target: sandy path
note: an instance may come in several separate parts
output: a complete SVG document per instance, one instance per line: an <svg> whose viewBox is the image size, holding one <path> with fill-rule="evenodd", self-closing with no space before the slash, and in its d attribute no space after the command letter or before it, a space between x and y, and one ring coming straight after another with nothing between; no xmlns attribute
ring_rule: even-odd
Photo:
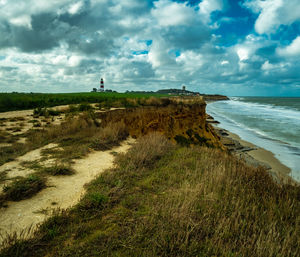
<svg viewBox="0 0 300 257"><path fill-rule="evenodd" d="M49 177L48 182L49 187L46 188L30 199L19 201L21 202L9 202L9 207L5 209L0 209L0 235L6 235L15 232L19 233L24 230L29 230L30 226L34 226L48 218L44 211L59 208L65 209L76 204L84 193L84 185L89 182L105 170L112 167L114 157L111 152L125 152L130 148L130 144L134 142L133 138L122 143L122 145L111 150L101 152L97 151L91 153L84 159L78 159L72 167L77 171L73 176L67 176ZM0 244L3 239L0 237Z"/></svg>
<svg viewBox="0 0 300 257"><path fill-rule="evenodd" d="M13 161L8 162L0 166L0 172L7 171L7 178L11 178L19 176L26 176L35 171L24 167L21 163L27 161L27 162L39 160L42 156L41 154L42 150L47 149L49 149L57 147L57 144L55 144L51 143L43 147L36 149L25 154L24 155L17 158Z"/></svg>

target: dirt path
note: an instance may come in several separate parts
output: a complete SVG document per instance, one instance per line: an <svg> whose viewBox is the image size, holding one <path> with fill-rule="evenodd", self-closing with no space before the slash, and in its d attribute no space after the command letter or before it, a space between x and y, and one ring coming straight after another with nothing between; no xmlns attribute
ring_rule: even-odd
<svg viewBox="0 0 300 257"><path fill-rule="evenodd" d="M51 210L59 208L63 209L76 205L85 191L84 185L89 182L105 170L113 166L113 161L114 157L112 152L126 152L134 141L133 139L127 139L122 145L111 150L101 152L97 151L90 153L86 158L77 160L73 166L76 172L74 175L70 176L49 177L47 184L50 186L40 192L32 198L18 202L9 202L8 208L4 209L0 209L0 245L3 240L2 236L15 232L19 234L23 231L29 230L30 227L34 227L39 223L43 221L48 217L47 213L51 213ZM28 156L34 155L34 153L28 153ZM27 159L21 157L22 160Z"/></svg>

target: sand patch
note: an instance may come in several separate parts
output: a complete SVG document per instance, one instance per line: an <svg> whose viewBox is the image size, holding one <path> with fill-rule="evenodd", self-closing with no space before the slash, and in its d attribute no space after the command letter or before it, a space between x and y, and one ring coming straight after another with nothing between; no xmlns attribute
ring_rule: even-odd
<svg viewBox="0 0 300 257"><path fill-rule="evenodd" d="M19 234L24 230L29 230L31 226L35 227L39 223L43 221L48 217L46 213L51 213L51 210L58 208L64 209L75 205L80 199L85 192L84 185L89 182L105 170L112 167L114 158L112 151L117 153L126 152L134 141L134 139L128 139L119 146L107 151L100 152L96 151L91 152L86 158L77 160L72 167L77 172L71 176L65 176L49 177L47 183L49 187L43 190L33 197L19 202L8 202L8 208L0 209L0 215L1 219L0 228L0 234L5 235L15 232ZM32 153L28 154L33 158L38 155L38 152ZM2 240L0 236L0 245Z"/></svg>
<svg viewBox="0 0 300 257"><path fill-rule="evenodd" d="M40 160L42 157L42 153L41 155L42 150L47 149L49 149L57 147L57 144L50 144L43 147L29 152L24 155L19 157L15 160L10 162L8 162L0 166L0 172L7 171L7 177L11 179L12 178L21 176L23 177L28 175L34 172L34 170L29 169L25 167L22 164L22 162L30 162Z"/></svg>

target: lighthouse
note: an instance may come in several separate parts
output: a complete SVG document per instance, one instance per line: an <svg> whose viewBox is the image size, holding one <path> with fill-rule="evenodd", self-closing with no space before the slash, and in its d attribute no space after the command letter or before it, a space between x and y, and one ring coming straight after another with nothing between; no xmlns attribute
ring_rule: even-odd
<svg viewBox="0 0 300 257"><path fill-rule="evenodd" d="M100 92L104 92L104 82L103 78L101 78L100 83L100 91L99 89Z"/></svg>

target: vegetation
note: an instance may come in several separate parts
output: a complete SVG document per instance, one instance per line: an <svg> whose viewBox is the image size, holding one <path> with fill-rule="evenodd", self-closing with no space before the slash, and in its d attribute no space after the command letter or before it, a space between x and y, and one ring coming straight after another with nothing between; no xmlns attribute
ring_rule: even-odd
<svg viewBox="0 0 300 257"><path fill-rule="evenodd" d="M21 135L26 138L26 144L16 142L19 136L10 136L5 132L0 132L0 138L13 144L9 146L2 146L0 153L0 165L26 153L27 152L50 143L57 143L63 147L64 151L57 151L52 153L56 157L68 160L81 157L88 153L90 148L97 150L105 150L117 145L119 141L125 139L128 135L128 129L137 126L137 130L143 133L153 130L150 123L155 119L159 119L163 117L167 119L171 114L176 116L176 112L181 112L184 107L182 100L171 100L167 98L161 98L153 97L145 98L132 98L128 99L124 98L120 103L119 99L115 102L106 101L100 107L107 106L128 106L135 107L142 106L153 107L149 117L149 108L133 109L133 112L125 110L126 113L109 112L112 114L100 113L96 114L94 108L89 104L71 105L64 110L66 117L64 121L59 125L52 125L49 118L57 115L57 111L54 111L47 108L38 108L34 110L34 116L37 117L27 122L33 123L33 129ZM200 98L189 103L192 105L203 104L203 100ZM200 140L196 137L196 130L194 138L190 138L190 144ZM45 127L38 118L39 116L48 117L43 119L47 126ZM158 112L156 107L166 107L166 110L162 109ZM150 125L146 128L143 123L142 120ZM169 123L163 124L164 128L169 126ZM99 119L103 120L100 126ZM186 108L185 112L191 112ZM115 120L109 120L115 116ZM184 101L191 101L189 98ZM123 119L126 118L126 123ZM52 152L49 149L48 153Z"/></svg>
<svg viewBox="0 0 300 257"><path fill-rule="evenodd" d="M107 105L109 105L117 101L124 101L124 105L127 102L123 99L130 98L147 98L153 96L159 97L166 96L165 94L147 93L112 93L106 92L104 93L92 92L90 93L67 93L53 94L31 93L0 93L0 112L18 110L39 108L36 110L40 110L45 107L51 107L61 105L75 104L86 103L97 103Z"/></svg>
<svg viewBox="0 0 300 257"><path fill-rule="evenodd" d="M4 193L0 195L0 206L4 204L5 201L19 201L31 197L46 187L45 181L46 182L45 178L42 177L37 175L31 175L25 178L20 178L16 180L9 185L4 187L3 192Z"/></svg>
<svg viewBox="0 0 300 257"><path fill-rule="evenodd" d="M27 140L25 144L15 142L10 146L1 147L0 156L0 165L26 153L27 152L51 143L57 143L64 149L60 151L58 149L51 153L51 149L47 151L52 154L57 158L68 160L81 157L88 153L90 148L97 150L109 149L114 146L118 145L120 141L125 139L128 135L125 125L120 122L113 124L112 123L108 124L104 127L101 127L96 117L94 112L92 110L75 115L69 115L63 123L59 125L53 125L46 129L43 128L39 130L30 130L26 135ZM33 124L40 124L37 120L33 120ZM2 137L6 137L6 134L2 133Z"/></svg>
<svg viewBox="0 0 300 257"><path fill-rule="evenodd" d="M73 105L65 112L66 118L61 124L30 131L25 144L14 143L11 147L1 148L0 161L6 161L28 151L50 143L56 143L60 148L42 150L45 159L52 158L59 160L53 167L43 168L38 162L23 164L36 170L36 174L17 180L5 187L4 192L0 197L0 204L4 205L5 201L30 197L44 186L48 175L71 175L73 171L70 165L73 159L82 157L91 150L105 150L111 148L127 137L129 133L138 137L137 143L125 154L117 154L114 168L105 172L86 187L86 193L82 200L73 208L56 214L40 226L31 239L21 238L29 233L14 234L7 238L0 256L206 256L299 256L300 212L300 186L282 185L276 184L265 170L252 168L219 149L211 129L205 122L205 107L201 98L192 103L189 99L179 100L151 98L120 99L99 103L98 108L129 106L151 106L151 107L95 113L92 106L87 103L79 105ZM39 108L34 115L47 117L49 113L48 108ZM3 132L0 138L7 140L8 134ZM1 173L0 180L4 181L6 174ZM166 139L162 134L163 132L172 142ZM162 133L150 133L156 130Z"/></svg>
<svg viewBox="0 0 300 257"><path fill-rule="evenodd" d="M90 141L92 141L90 145L93 149L98 150L106 150L110 149L114 146L120 145L119 144L119 142L127 138L128 134L128 131L124 123L125 122L120 121L116 123L110 123L98 132L98 133L94 134Z"/></svg>
<svg viewBox="0 0 300 257"><path fill-rule="evenodd" d="M73 169L69 166L64 165L60 164L56 164L56 165L49 167L44 168L43 167L42 172L46 172L44 173L55 176L66 175L73 175L75 173L74 169Z"/></svg>
<svg viewBox="0 0 300 257"><path fill-rule="evenodd" d="M84 112L77 116L69 116L66 121L59 125L52 126L48 129L30 131L27 137L27 141L25 144L15 143L11 146L1 148L0 157L0 164L9 161L18 156L24 154L29 151L50 143L56 143L61 147L58 149L46 149L42 151L44 159L55 158L57 162L54 166L48 167L43 167L35 161L31 162L23 162L22 165L37 171L32 175L25 178L19 178L4 188L2 193L0 193L0 207L4 205L6 201L12 200L16 201L28 198L35 194L44 188L47 175L51 175L55 176L62 175L71 175L75 173L70 164L73 159L82 157L88 153L91 148L98 150L107 150L115 146L119 145L119 142L127 138L128 134L126 127L123 122L110 123L103 127L97 122L94 111ZM0 172L0 181L3 182L8 179L6 177L6 172ZM65 165L66 162L70 165Z"/></svg>
<svg viewBox="0 0 300 257"><path fill-rule="evenodd" d="M119 155L116 161L116 167L106 172L96 179L88 186L86 195L76 207L68 211L56 215L43 224L31 240L16 240L12 237L7 240L7 248L1 252L1 256L148 256L299 256L300 210L299 199L300 187L276 184L264 170L249 167L222 151L201 146L189 147L175 146L158 134L151 134L138 140L128 153Z"/></svg>

